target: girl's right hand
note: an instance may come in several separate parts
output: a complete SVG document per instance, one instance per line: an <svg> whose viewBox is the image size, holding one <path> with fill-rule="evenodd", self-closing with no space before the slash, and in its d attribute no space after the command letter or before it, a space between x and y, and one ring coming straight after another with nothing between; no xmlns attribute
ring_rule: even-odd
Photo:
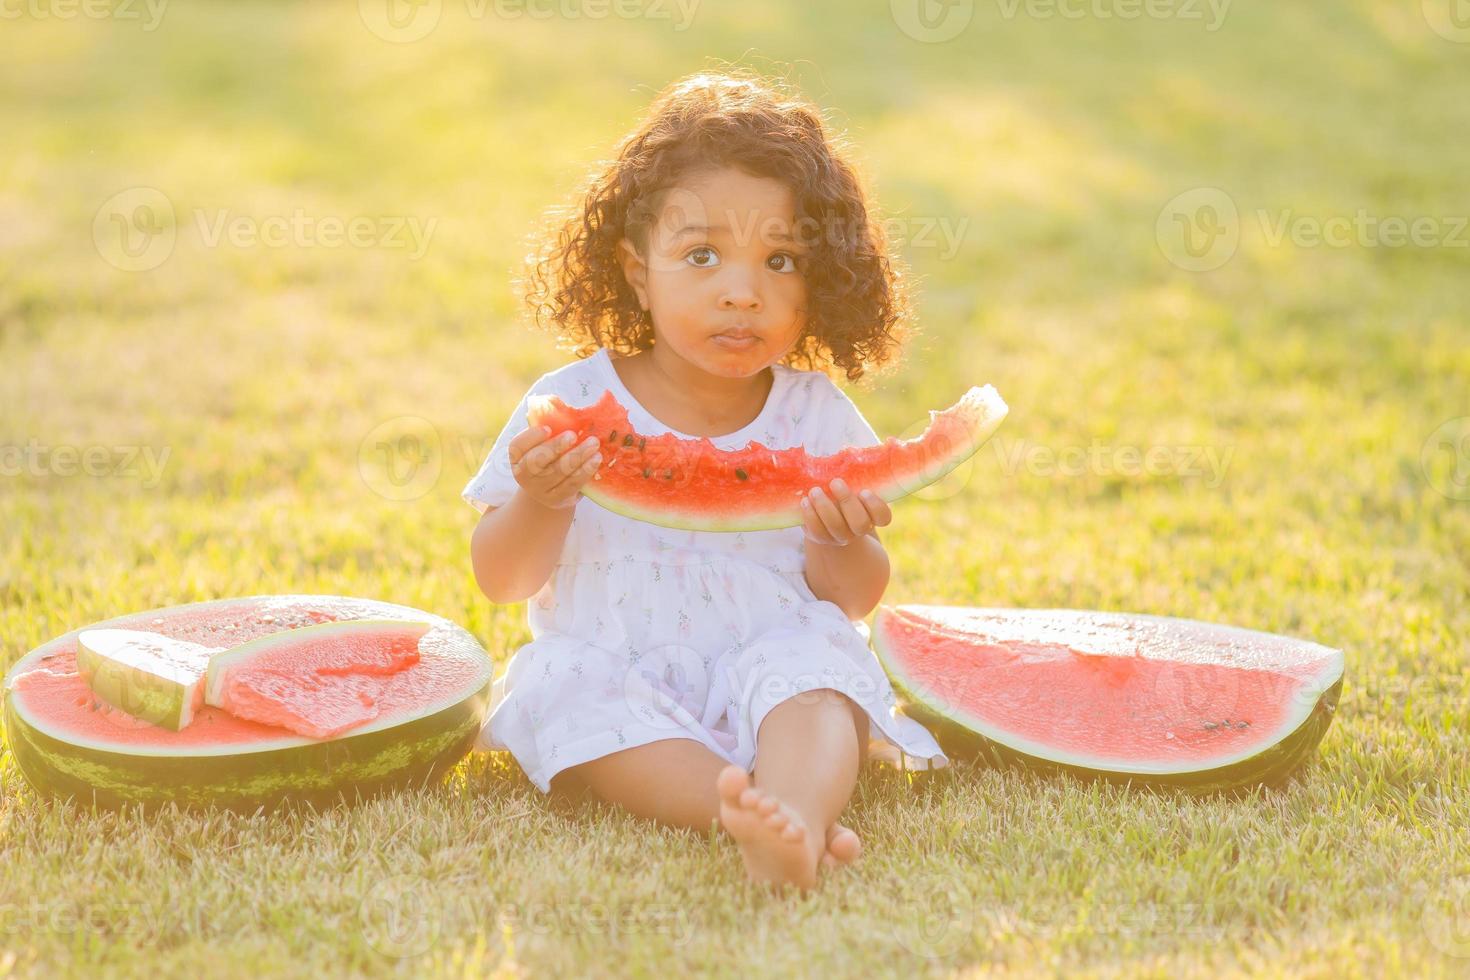
<svg viewBox="0 0 1470 980"><path fill-rule="evenodd" d="M597 439L589 436L580 445L573 445L574 433L565 432L555 439L549 439L549 430L543 427L525 429L509 442L508 451L514 477L526 494L547 508L562 509L576 505L582 487L596 472L602 461Z"/></svg>

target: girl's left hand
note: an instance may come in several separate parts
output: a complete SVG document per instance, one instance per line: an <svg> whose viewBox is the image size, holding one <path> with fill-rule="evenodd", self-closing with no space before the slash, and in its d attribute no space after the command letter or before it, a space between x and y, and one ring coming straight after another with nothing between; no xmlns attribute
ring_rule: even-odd
<svg viewBox="0 0 1470 980"><path fill-rule="evenodd" d="M801 507L805 536L808 541L835 546L845 546L866 535L875 527L890 524L892 515L889 506L881 497L867 490L855 495L842 479L831 480L827 493L817 486L802 497Z"/></svg>

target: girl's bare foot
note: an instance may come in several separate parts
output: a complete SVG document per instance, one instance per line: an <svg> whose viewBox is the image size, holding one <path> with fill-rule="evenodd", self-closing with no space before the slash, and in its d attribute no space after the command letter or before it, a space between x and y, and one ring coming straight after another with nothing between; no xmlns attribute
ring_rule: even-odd
<svg viewBox="0 0 1470 980"><path fill-rule="evenodd" d="M821 862L828 867L846 866L856 860L861 852L861 842L855 832L839 823L834 823L827 831L824 854Z"/></svg>
<svg viewBox="0 0 1470 980"><path fill-rule="evenodd" d="M720 802L719 806L721 823L739 846L748 876L753 880L779 885L789 883L805 890L815 887L817 863L826 848L796 811L752 785L746 771L732 764L719 773L716 784Z"/></svg>

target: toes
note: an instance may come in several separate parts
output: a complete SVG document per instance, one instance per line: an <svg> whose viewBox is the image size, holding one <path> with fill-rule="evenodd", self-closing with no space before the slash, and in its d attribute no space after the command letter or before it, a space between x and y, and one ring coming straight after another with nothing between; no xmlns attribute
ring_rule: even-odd
<svg viewBox="0 0 1470 980"><path fill-rule="evenodd" d="M766 825L778 831L784 830L790 823L789 817L782 811L777 811L766 816L765 821Z"/></svg>
<svg viewBox="0 0 1470 980"><path fill-rule="evenodd" d="M861 852L861 841L853 831L840 825L834 825L828 832L826 844L827 853L839 864L847 864L857 859Z"/></svg>
<svg viewBox="0 0 1470 980"><path fill-rule="evenodd" d="M804 836L802 828L794 824L788 823L780 834L782 840L793 843L802 840Z"/></svg>
<svg viewBox="0 0 1470 980"><path fill-rule="evenodd" d="M740 793L738 797L738 804L741 808L748 809L755 809L761 802L764 798L758 791L753 788L747 788Z"/></svg>
<svg viewBox="0 0 1470 980"><path fill-rule="evenodd" d="M762 796L757 805L758 812L765 816L769 816L778 810L779 804L777 800L768 796Z"/></svg>
<svg viewBox="0 0 1470 980"><path fill-rule="evenodd" d="M738 805L743 792L750 787L749 774L739 767L734 765L729 765L720 771L717 777L717 791L721 798L729 805Z"/></svg>

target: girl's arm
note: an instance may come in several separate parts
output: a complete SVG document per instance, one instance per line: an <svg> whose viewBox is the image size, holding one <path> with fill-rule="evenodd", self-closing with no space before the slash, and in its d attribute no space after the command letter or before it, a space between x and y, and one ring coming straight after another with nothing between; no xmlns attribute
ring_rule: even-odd
<svg viewBox="0 0 1470 980"><path fill-rule="evenodd" d="M535 594L549 579L562 548L574 513L574 507L550 508L538 503L519 489L505 505L486 509L471 535L471 555L476 583L490 601L501 605L520 602Z"/></svg>
<svg viewBox="0 0 1470 980"><path fill-rule="evenodd" d="M837 604L851 620L864 619L880 601L889 579L890 569L888 557L877 536L876 527L887 525L891 520L891 511L885 501L868 491L855 495L840 478L830 483L830 495L816 487L802 501L806 541L806 580L814 595Z"/></svg>
<svg viewBox="0 0 1470 980"><path fill-rule="evenodd" d="M565 542L582 486L594 475L601 462L597 439L589 438L574 448L567 433L553 441L544 427L525 429L508 444L508 457L519 488L503 506L487 508L471 537L471 559L477 585L491 602L506 604L522 601L536 593L549 579Z"/></svg>
<svg viewBox="0 0 1470 980"><path fill-rule="evenodd" d="M815 597L834 602L852 620L864 619L880 601L890 578L890 566L888 557L875 532L871 530L845 546L806 542L806 580Z"/></svg>

